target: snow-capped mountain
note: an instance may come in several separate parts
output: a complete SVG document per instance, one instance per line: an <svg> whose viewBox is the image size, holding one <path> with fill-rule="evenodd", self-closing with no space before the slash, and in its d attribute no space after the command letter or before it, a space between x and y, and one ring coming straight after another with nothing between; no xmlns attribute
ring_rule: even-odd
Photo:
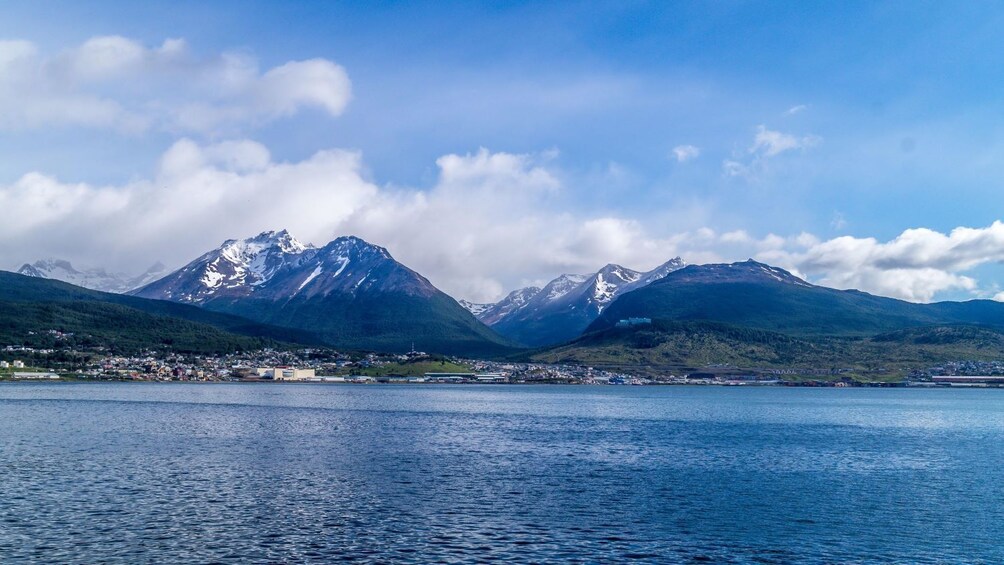
<svg viewBox="0 0 1004 565"><path fill-rule="evenodd" d="M280 232L264 232L252 238L227 240L218 248L206 253L179 270L143 288L137 290L136 294L141 296L190 303L201 304L213 298L228 296L247 296L264 287L283 267L294 267L303 259L304 251L313 250L313 246L301 244L285 230Z"/></svg>
<svg viewBox="0 0 1004 565"><path fill-rule="evenodd" d="M533 287L516 290L497 303L482 309L475 316L503 335L530 346L539 346L555 344L575 338L617 298L625 293L645 286L686 265L678 256L648 272L639 272L611 263L592 275L563 274L540 289Z"/></svg>
<svg viewBox="0 0 1004 565"><path fill-rule="evenodd" d="M474 314L481 321L489 325L495 324L509 315L522 309L530 301L540 293L542 289L538 287L528 287L513 291L500 301L493 304L489 304L479 312Z"/></svg>
<svg viewBox="0 0 1004 565"><path fill-rule="evenodd" d="M69 261L57 259L45 259L21 266L17 271L18 274L40 278L52 279L95 290L116 293L124 293L149 283L164 275L167 267L158 262L139 275L130 275L123 273L110 273L101 268L75 268Z"/></svg>
<svg viewBox="0 0 1004 565"><path fill-rule="evenodd" d="M309 298L337 293L351 295L374 291L403 293L426 297L438 292L425 278L395 261L384 248L370 244L356 237L340 237L321 248L302 243L284 230L264 232L252 238L225 241L219 248L206 253L177 271L139 290L135 294L146 297L198 304L245 298L276 301L288 301L295 298Z"/></svg>
<svg viewBox="0 0 1004 565"><path fill-rule="evenodd" d="M677 271L687 266L687 263L683 261L680 257L675 257L650 271L643 273L641 277L633 283L627 285L619 291L619 295L650 284L665 277L670 273Z"/></svg>
<svg viewBox="0 0 1004 565"><path fill-rule="evenodd" d="M393 259L387 250L355 237L340 237L321 247L301 243L285 230L264 232L252 238L229 240L167 276L135 291L135 295L198 305L209 309L240 315L259 322L315 332L328 342L343 347L407 351L413 340L418 348L446 353L482 350L503 345L504 341L477 320L458 303L434 287L427 279Z"/></svg>

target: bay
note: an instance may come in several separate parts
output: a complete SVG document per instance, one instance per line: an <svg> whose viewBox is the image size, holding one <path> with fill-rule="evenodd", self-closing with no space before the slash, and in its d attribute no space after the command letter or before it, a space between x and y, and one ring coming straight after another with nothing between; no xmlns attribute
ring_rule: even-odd
<svg viewBox="0 0 1004 565"><path fill-rule="evenodd" d="M880 563L1002 562L1004 549L996 527L1004 521L1004 390L825 389L720 387L473 386L7 383L0 386L0 562L13 562L319 562L610 562L615 561L773 563L875 562Z"/></svg>

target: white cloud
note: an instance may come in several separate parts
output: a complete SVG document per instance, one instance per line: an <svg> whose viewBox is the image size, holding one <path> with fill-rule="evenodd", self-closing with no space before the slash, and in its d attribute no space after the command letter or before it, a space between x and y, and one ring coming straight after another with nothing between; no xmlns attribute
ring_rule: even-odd
<svg viewBox="0 0 1004 565"><path fill-rule="evenodd" d="M805 111L809 106L802 104L800 105L796 105L789 108L785 113L787 115L794 115Z"/></svg>
<svg viewBox="0 0 1004 565"><path fill-rule="evenodd" d="M11 185L0 186L0 208L8 215L22 220L0 224L0 254L6 264L47 256L65 257L86 263L137 269L159 258L177 265L231 237L244 236L265 229L288 228L308 238L322 240L332 234L332 229L376 196L379 189L362 179L360 155L343 151L324 151L296 164L271 162L264 147L248 141L201 146L187 139L175 143L162 157L159 172L150 180L140 180L120 186L97 186L65 183L40 173L29 173Z"/></svg>
<svg viewBox="0 0 1004 565"><path fill-rule="evenodd" d="M730 158L723 161L722 166L723 173L727 176L753 178L757 175L766 171L768 161L784 153L799 150L806 150L815 146L822 142L822 138L814 135L799 136L769 129L764 125L758 125L752 144L743 153L737 152Z"/></svg>
<svg viewBox="0 0 1004 565"><path fill-rule="evenodd" d="M724 173L728 176L747 176L750 172L750 167L738 161L730 159L723 160L722 168Z"/></svg>
<svg viewBox="0 0 1004 565"><path fill-rule="evenodd" d="M246 54L224 53L203 57L194 55L183 39L169 39L154 48L121 36L102 36L89 39L77 47L51 55L42 54L33 43L25 41L0 41L0 129L18 130L57 126L71 126L110 129L133 133L155 128L175 132L217 133L243 129L295 114L305 108L314 108L332 117L342 113L351 96L351 83L343 68L325 59L291 61L261 73L256 60Z"/></svg>
<svg viewBox="0 0 1004 565"><path fill-rule="evenodd" d="M367 179L359 153L330 149L298 162L276 162L264 145L244 139L204 145L184 138L165 151L154 176L114 187L67 183L36 171L0 188L0 207L12 221L0 222L0 263L10 266L52 255L87 264L138 271L159 258L177 267L228 238L253 235L261 230L287 228L304 240L322 244L339 235L354 234L389 248L398 259L430 278L439 287L455 296L478 300L495 299L518 285L547 280L563 272L590 272L611 261L636 269L648 269L679 254L692 263L740 260L751 257L789 269L817 283L840 288L853 288L914 301L928 301L945 291L986 294L966 271L989 262L1004 262L1004 222L981 228L959 227L946 234L923 228L907 230L890 241L844 236L822 241L812 234L754 236L743 230L719 232L709 228L655 233L641 221L608 215L576 215L554 206L554 197L566 190L552 154L514 154L481 149L474 153L445 155L437 160L439 174L432 186L424 190L378 186Z"/></svg>
<svg viewBox="0 0 1004 565"><path fill-rule="evenodd" d="M976 293L980 290L977 281L964 273L982 264L1004 262L1004 224L998 221L985 228L958 227L947 234L924 228L908 229L890 241L881 242L873 238L859 238L843 236L809 245L800 251L784 251L768 257L778 264L799 269L821 284L841 288L855 288L882 295L922 302L932 301L939 292L956 290Z"/></svg>
<svg viewBox="0 0 1004 565"><path fill-rule="evenodd" d="M787 151L809 148L818 144L822 140L817 136L811 136L798 137L793 135L767 129L765 125L759 125L753 143L747 151L751 154L767 157L772 157Z"/></svg>
<svg viewBox="0 0 1004 565"><path fill-rule="evenodd" d="M691 145L678 145L672 149L673 155L677 161L681 163L695 159L699 156L701 151L698 147Z"/></svg>
<svg viewBox="0 0 1004 565"><path fill-rule="evenodd" d="M228 238L250 236L262 230L287 228L304 240L322 244L339 235L354 234L389 248L398 259L432 279L434 283L454 295L481 300L497 298L523 281L548 279L560 272L588 272L612 260L646 267L674 256L677 243L649 238L637 222L609 216L583 217L555 211L548 201L564 188L551 163L555 154L494 153L484 149L465 155L445 155L436 161L440 171L434 185L426 190L379 187L366 179L360 154L346 151L322 151L301 162L275 162L266 147L246 139L205 145L183 138L165 151L155 176L115 187L68 183L39 173L29 173L11 185L0 185L0 210L20 221L0 223L0 262L11 267L50 255L121 270L139 270L158 259L178 267Z"/></svg>
<svg viewBox="0 0 1004 565"><path fill-rule="evenodd" d="M937 293L950 290L974 291L977 287L976 281L972 278L931 268L909 269L879 269L871 267L864 267L853 272L835 271L819 280L820 284L837 288L854 288L863 289L875 294L893 297L915 302L930 302Z"/></svg>

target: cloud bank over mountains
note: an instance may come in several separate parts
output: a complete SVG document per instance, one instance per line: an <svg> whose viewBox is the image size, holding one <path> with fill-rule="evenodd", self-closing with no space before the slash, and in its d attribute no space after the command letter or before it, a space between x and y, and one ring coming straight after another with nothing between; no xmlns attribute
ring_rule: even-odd
<svg viewBox="0 0 1004 565"><path fill-rule="evenodd" d="M63 126L136 136L155 131L175 136L153 172L125 182L99 185L32 171L0 186L0 207L8 221L0 222L0 265L9 268L43 257L59 257L86 264L139 272L157 259L176 267L229 238L250 236L263 230L287 228L301 240L322 244L339 235L354 234L382 246L451 295L479 302L497 299L513 288L544 282L561 273L591 273L610 261L645 271L677 255L693 263L753 258L787 268L818 283L839 288L853 288L914 301L929 301L946 291L989 297L997 290L975 279L972 268L1004 261L1004 224L957 228L946 234L924 228L908 229L889 241L847 236L825 239L810 233L753 235L721 225L690 229L669 222L625 216L599 207L585 209L563 206L575 189L576 175L562 168L558 151L517 153L480 149L441 155L426 187L383 185L374 181L359 150L325 149L299 160L277 160L266 145L246 137L246 131L309 109L331 119L343 113L353 96L348 72L335 62L319 58L291 61L265 70L245 51L198 55L182 39L170 39L152 48L120 36L101 36L57 53L45 53L28 40L0 41L0 133ZM751 140L721 164L726 175L749 177L764 173L770 160L794 157L821 144L821 136L783 132L760 125ZM678 164L705 159L705 145L675 145L669 154Z"/></svg>
<svg viewBox="0 0 1004 565"><path fill-rule="evenodd" d="M957 228L947 235L926 229L910 229L888 242L845 236L822 241L812 234L755 238L742 231L718 232L710 228L661 234L633 219L600 215L584 216L565 213L550 204L550 195L565 188L550 156L487 151L440 157L436 184L425 190L382 187L367 179L361 154L327 149L299 162L275 162L262 144L247 140L205 144L182 138L164 153L155 177L117 186L94 186L84 183L68 183L40 173L28 173L10 185L0 186L0 208L19 221L0 223L1 254L8 265L37 257L60 256L88 263L139 267L160 258L176 266L231 237L252 235L264 229L288 228L302 240L323 243L341 234L355 234L389 248L399 259L423 273L449 293L477 300L493 300L517 285L546 279L560 272L589 272L610 261L645 269L678 254L696 263L752 257L788 268L819 283L840 288L855 288L914 301L928 301L944 290L978 291L978 282L962 273L984 263L1004 261L1004 224L997 222L985 228Z"/></svg>

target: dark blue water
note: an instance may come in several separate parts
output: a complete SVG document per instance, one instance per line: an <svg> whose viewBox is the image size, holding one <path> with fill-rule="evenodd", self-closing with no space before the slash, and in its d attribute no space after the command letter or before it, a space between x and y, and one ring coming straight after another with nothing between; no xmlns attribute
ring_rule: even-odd
<svg viewBox="0 0 1004 565"><path fill-rule="evenodd" d="M0 562L329 562L340 559L380 562L488 561L583 562L615 561L776 563L873 562L1003 562L1004 553L1004 391L649 387L607 387L67 384L0 384Z"/></svg>

